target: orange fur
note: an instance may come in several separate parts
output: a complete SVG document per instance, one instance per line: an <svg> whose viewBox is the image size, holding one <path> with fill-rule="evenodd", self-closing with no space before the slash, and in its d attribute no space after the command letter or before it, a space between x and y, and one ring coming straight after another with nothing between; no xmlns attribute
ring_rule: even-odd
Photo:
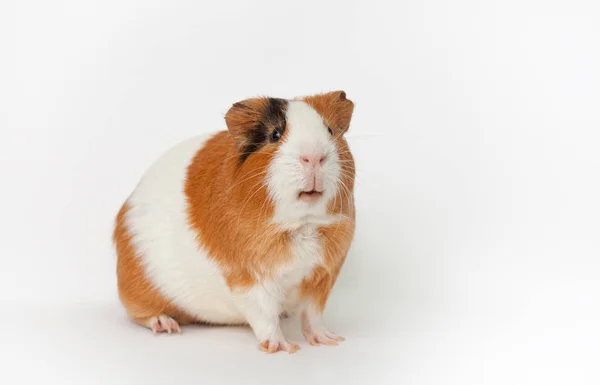
<svg viewBox="0 0 600 385"><path fill-rule="evenodd" d="M251 287L255 282L254 272L261 274L261 278L268 278L271 271L291 258L289 251L289 233L269 224L268 219L273 213L273 206L269 199L265 184L266 171L275 150L276 145L268 145L240 164L239 152L233 143L232 137L226 132L221 132L207 142L204 148L198 152L188 169L188 177L185 191L188 198L190 221L193 228L197 230L199 243L205 247L210 255L223 269L227 283L231 287Z"/></svg>
<svg viewBox="0 0 600 385"><path fill-rule="evenodd" d="M328 126L332 128L336 136L340 136L348 130L354 106L353 102L346 98L346 93L343 91L336 91L334 92L303 97L301 99L314 108L323 118Z"/></svg>

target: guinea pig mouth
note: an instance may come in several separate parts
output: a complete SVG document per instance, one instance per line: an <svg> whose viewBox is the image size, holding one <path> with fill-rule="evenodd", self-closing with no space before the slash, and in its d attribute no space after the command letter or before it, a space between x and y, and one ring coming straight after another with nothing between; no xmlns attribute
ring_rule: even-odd
<svg viewBox="0 0 600 385"><path fill-rule="evenodd" d="M310 190L312 191L301 191L299 194L298 198L303 201L308 202L310 203L315 202L323 195L323 192L314 190Z"/></svg>

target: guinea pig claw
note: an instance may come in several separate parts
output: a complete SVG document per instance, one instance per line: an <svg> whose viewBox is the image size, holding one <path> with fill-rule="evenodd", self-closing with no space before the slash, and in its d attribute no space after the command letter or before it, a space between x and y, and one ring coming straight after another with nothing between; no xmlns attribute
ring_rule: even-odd
<svg viewBox="0 0 600 385"><path fill-rule="evenodd" d="M156 334L163 332L170 334L175 331L181 334L181 329L177 321L172 318L165 315L161 315L157 317L151 317L148 322L148 324L153 333Z"/></svg>
<svg viewBox="0 0 600 385"><path fill-rule="evenodd" d="M345 338L332 333L325 330L321 330L317 332L313 330L304 330L305 339L306 338L310 345L314 346L323 345L334 346L338 346L340 342L345 340Z"/></svg>
<svg viewBox="0 0 600 385"><path fill-rule="evenodd" d="M279 351L286 351L290 354L295 353L299 349L299 345L295 344L296 343L291 343L285 340L281 341L273 340L264 340L259 345L260 350L269 354L275 353Z"/></svg>

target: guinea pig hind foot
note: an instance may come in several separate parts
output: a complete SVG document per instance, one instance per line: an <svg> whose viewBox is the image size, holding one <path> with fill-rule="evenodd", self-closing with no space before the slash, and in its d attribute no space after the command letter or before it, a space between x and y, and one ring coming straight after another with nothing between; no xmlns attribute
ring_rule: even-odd
<svg viewBox="0 0 600 385"><path fill-rule="evenodd" d="M170 334L173 332L181 333L181 329L179 323L174 319L168 316L164 315L158 315L160 316L151 317L144 320L135 320L139 323L151 329L154 334L165 332Z"/></svg>

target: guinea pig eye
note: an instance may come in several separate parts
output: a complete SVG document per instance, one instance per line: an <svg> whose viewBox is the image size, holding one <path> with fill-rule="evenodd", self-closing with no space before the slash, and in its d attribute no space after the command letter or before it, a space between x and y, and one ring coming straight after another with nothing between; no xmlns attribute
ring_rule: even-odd
<svg viewBox="0 0 600 385"><path fill-rule="evenodd" d="M278 142L281 137L281 133L278 131L276 130L275 129L271 135L271 141L274 142Z"/></svg>
<svg viewBox="0 0 600 385"><path fill-rule="evenodd" d="M333 129L332 131L331 127L328 127L328 131L331 136L335 135L334 134Z"/></svg>

